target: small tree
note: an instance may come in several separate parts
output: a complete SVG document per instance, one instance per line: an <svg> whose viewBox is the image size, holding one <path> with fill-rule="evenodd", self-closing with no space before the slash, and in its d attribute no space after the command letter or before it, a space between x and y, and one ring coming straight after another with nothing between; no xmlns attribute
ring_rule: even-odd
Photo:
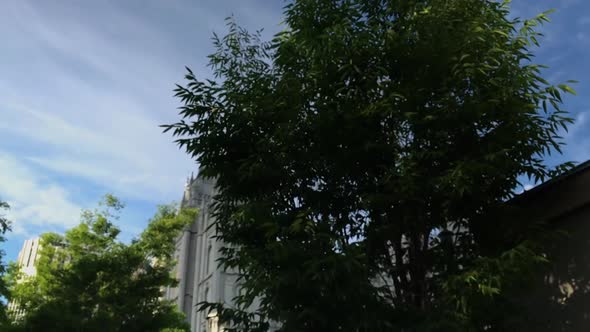
<svg viewBox="0 0 590 332"><path fill-rule="evenodd" d="M174 263L172 259L174 239L185 226L195 219L195 211L183 210L177 215L174 206L162 206L141 236L128 245L117 240L119 230L114 223L123 205L115 196L107 195L102 203L103 210L83 211L81 223L64 234L47 233L42 236L36 275L19 282L13 283L11 298L26 312L16 325L26 331L160 331L166 329L188 330L183 316L172 302L161 300L163 287L175 285L176 281L171 274Z"/></svg>
<svg viewBox="0 0 590 332"><path fill-rule="evenodd" d="M216 309L222 319L238 330L267 330L269 319L279 322L283 331L444 331L517 330L511 317L514 293L543 259L534 240L515 227L513 211L506 204L521 184L517 181L523 174L539 182L568 168L570 163L552 169L543 162L548 153L562 151L559 133L572 121L561 107L563 93L574 92L568 85L553 86L540 76L542 67L533 63L532 47L538 46L537 26L548 21L546 12L530 20L509 19L508 1L476 0L294 0L285 7L286 29L269 42L261 42L258 34L251 34L229 21L229 35L214 38L215 53L209 57L216 80L201 80L189 69L186 85L176 88L176 95L182 102L180 123L163 126L178 137L177 143L199 161L203 175L218 179L214 210L220 239L227 244L220 263L241 272L244 291L237 299L236 309L213 303L202 306L203 310ZM258 311L249 314L246 309L259 298Z"/></svg>

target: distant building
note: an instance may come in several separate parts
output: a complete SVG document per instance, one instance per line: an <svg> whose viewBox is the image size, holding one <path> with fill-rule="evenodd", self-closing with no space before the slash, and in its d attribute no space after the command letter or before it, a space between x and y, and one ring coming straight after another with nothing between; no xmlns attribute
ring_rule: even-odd
<svg viewBox="0 0 590 332"><path fill-rule="evenodd" d="M38 253L40 248L40 238L32 238L25 241L21 250L18 255L17 264L21 267L21 271L27 276L32 276L36 275L36 267L35 263L38 257Z"/></svg>
<svg viewBox="0 0 590 332"><path fill-rule="evenodd" d="M17 263L21 270L23 274L23 278L31 277L36 275L36 268L35 264L38 258L38 253L40 249L40 238L32 238L25 241L21 250L18 256ZM19 307L17 303L11 301L8 305L8 309L11 314L16 319L20 318L24 314L23 310Z"/></svg>
<svg viewBox="0 0 590 332"><path fill-rule="evenodd" d="M209 314L197 311L197 304L204 301L213 302L223 302L228 306L232 306L232 300L237 293L236 274L218 268L216 261L220 256L221 243L213 238L215 230L210 226L214 220L210 213L209 205L214 194L214 181L199 177L195 178L191 177L187 182L180 208L195 208L199 209L198 217L192 225L186 229L177 240L176 245L175 258L177 265L174 272L179 282L178 288L166 288L164 298L175 300L180 310L184 312L191 327L191 332L216 332L224 330L218 324L218 320L215 313Z"/></svg>

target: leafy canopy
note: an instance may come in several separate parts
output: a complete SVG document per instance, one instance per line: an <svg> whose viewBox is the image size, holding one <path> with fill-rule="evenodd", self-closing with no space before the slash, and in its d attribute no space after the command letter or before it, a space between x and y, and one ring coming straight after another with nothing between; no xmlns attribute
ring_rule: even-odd
<svg viewBox="0 0 590 332"><path fill-rule="evenodd" d="M267 330L269 321L279 322L282 331L425 331L518 330L512 317L515 293L543 260L536 241L514 219L517 215L504 203L515 195L522 175L541 181L572 166L568 163L552 169L543 161L548 154L561 151L562 139L559 135L572 121L562 106L562 94L574 92L567 84L553 85L542 77L542 66L533 63L533 48L539 45L538 26L548 21L547 12L529 20L509 19L509 3L487 0L294 0L285 6L285 30L266 43L229 20L227 36L212 38L216 50L209 58L215 80L202 80L188 68L185 84L176 88L182 121L163 127L177 137L177 143L199 162L202 175L217 179L214 211L219 238L227 244L220 263L241 273L243 289L233 308L214 303L201 305L203 310L215 310L228 325L242 331ZM246 310L255 302L260 304L254 312Z"/></svg>
<svg viewBox="0 0 590 332"><path fill-rule="evenodd" d="M0 244L4 242L5 238L4 236L7 231L10 231L11 222L6 217L4 213L6 211L10 208L8 203L0 200ZM7 268L2 260L6 252L0 249L0 298L6 298L8 294L8 287L4 278L5 273L7 272ZM5 304L2 300L0 303L0 329L8 325L9 321Z"/></svg>
<svg viewBox="0 0 590 332"><path fill-rule="evenodd" d="M194 210L182 210L177 215L175 206L161 206L142 234L129 245L117 240L120 230L114 223L124 205L114 196L106 195L99 210L83 211L81 223L62 235L52 233L42 234L41 247L36 265L37 275L13 283L11 297L25 312L24 316L16 322L14 329L20 328L27 331L160 331L165 329L183 331L188 330L183 316L172 302L161 299L163 287L175 285L177 281L172 277L174 240L181 230L193 221L196 215ZM14 278L20 278L17 271Z"/></svg>

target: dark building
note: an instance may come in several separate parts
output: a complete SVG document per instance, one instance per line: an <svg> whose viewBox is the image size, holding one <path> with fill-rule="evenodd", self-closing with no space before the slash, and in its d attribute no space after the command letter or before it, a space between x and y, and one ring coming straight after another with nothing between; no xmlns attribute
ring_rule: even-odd
<svg viewBox="0 0 590 332"><path fill-rule="evenodd" d="M530 331L564 331L573 332L590 331L590 160L567 172L514 198L514 202L525 209L527 217L530 221L541 221L552 230L558 231L548 245L551 262L547 270L540 274L532 294L525 299L529 310L527 319Z"/></svg>

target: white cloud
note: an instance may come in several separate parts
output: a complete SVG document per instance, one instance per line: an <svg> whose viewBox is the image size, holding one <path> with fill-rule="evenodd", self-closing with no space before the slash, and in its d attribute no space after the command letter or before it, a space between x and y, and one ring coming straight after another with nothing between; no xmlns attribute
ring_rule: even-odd
<svg viewBox="0 0 590 332"><path fill-rule="evenodd" d="M171 91L175 80L182 78L183 63L167 62L176 58L175 53L161 54L167 49L171 49L166 37L133 16L113 11L108 11L110 23L105 29L99 28L74 15L52 15L23 1L8 6L6 19L13 24L10 28L18 37L8 39L8 49L26 48L31 58L12 64L0 65L0 92L1 130L5 141L24 141L28 148L23 157L46 169L72 177L85 178L124 198L134 198L159 203L179 198L186 175L195 168L195 163L172 143L172 136L163 134L158 125L175 121L177 117ZM38 75L32 78L22 74L34 72ZM120 33L112 38L115 29ZM79 69L73 70L72 65L78 65Z"/></svg>
<svg viewBox="0 0 590 332"><path fill-rule="evenodd" d="M13 235L32 236L51 229L60 230L73 226L79 221L80 206L86 206L85 198L94 207L97 192L111 192L127 202L133 201L136 206L127 206L133 220L141 218L147 206L180 199L185 177L196 168L195 162L176 147L171 136L163 134L158 125L178 121L176 108L180 104L172 97L174 84L182 80L186 64L200 75L209 75L206 56L212 51L211 32L224 33L224 18L234 13L238 21L251 29L266 28L267 34L277 31L281 12L273 11L265 1L238 2L231 0L208 2L146 0L138 4L116 1L83 2L67 0L51 2L21 0L10 2L0 2L0 38L3 42L0 83L0 198L8 200L12 206L9 217L15 221ZM143 224L122 218L121 228L127 238L139 232ZM74 184L95 184L91 189Z"/></svg>
<svg viewBox="0 0 590 332"><path fill-rule="evenodd" d="M564 150L564 155L566 160L570 160L576 162L583 162L590 159L590 137L586 136L590 129L590 125L588 122L588 111L584 111L576 113L574 124L570 126L568 133L564 137L567 144Z"/></svg>
<svg viewBox="0 0 590 332"><path fill-rule="evenodd" d="M585 112L579 112L576 117L574 125L577 127L585 125L587 122L588 111Z"/></svg>
<svg viewBox="0 0 590 332"><path fill-rule="evenodd" d="M177 198L182 187L182 181L194 164L184 153L178 151L170 141L171 137L162 135L157 122L149 117L138 112L124 112L119 116L110 113L106 107L101 114L116 117L111 125L101 123L101 119L88 122L69 121L56 115L26 108L4 105L0 104L5 108L4 120L0 125L0 131L17 139L29 140L41 148L23 157L48 170L86 179L126 197L158 202ZM95 105L97 112L103 110L99 105Z"/></svg>
<svg viewBox="0 0 590 332"><path fill-rule="evenodd" d="M19 142L27 148L19 156L45 170L59 173L68 177L88 180L125 199L133 198L160 203L179 198L186 175L196 168L195 162L173 144L171 135L161 133L160 124L178 121L176 107L180 104L171 96L174 83L182 80L185 65L190 65L198 74L208 75L206 55L212 51L210 39L212 30L223 33L225 17L235 12L238 22L253 28L267 27L271 33L278 29L281 13L270 10L264 2L236 3L232 1L205 3L148 1L138 8L123 2L59 2L50 4L23 0L0 4L0 37L5 43L3 57L7 60L0 63L0 110L1 114L0 129L6 142ZM6 148L0 141L0 148Z"/></svg>
<svg viewBox="0 0 590 332"><path fill-rule="evenodd" d="M51 181L43 175L36 172L24 163L0 151L0 198L10 204L11 208L7 216L13 223L13 234L24 235L38 234L42 231L55 228L64 229L77 224L79 220L80 206L73 202L67 191L56 183Z"/></svg>
<svg viewBox="0 0 590 332"><path fill-rule="evenodd" d="M588 113L587 111L581 111L583 112L578 112L575 116L571 116L574 118L574 123L569 126L568 131L564 136L564 138L571 141L577 139L577 135L581 132L582 133L584 133L584 129L587 125ZM576 142L571 142L574 143Z"/></svg>
<svg viewBox="0 0 590 332"><path fill-rule="evenodd" d="M97 201L85 202L77 193L85 188L67 189L39 171L39 169L21 160L16 159L0 150L0 200L8 202L10 207L6 216L12 223L12 231L7 234L7 238L31 238L48 231L62 232L75 226L80 222L80 214L83 209L95 209ZM134 237L141 233L145 220L138 219L133 214L117 225L122 231L121 240L128 242Z"/></svg>

